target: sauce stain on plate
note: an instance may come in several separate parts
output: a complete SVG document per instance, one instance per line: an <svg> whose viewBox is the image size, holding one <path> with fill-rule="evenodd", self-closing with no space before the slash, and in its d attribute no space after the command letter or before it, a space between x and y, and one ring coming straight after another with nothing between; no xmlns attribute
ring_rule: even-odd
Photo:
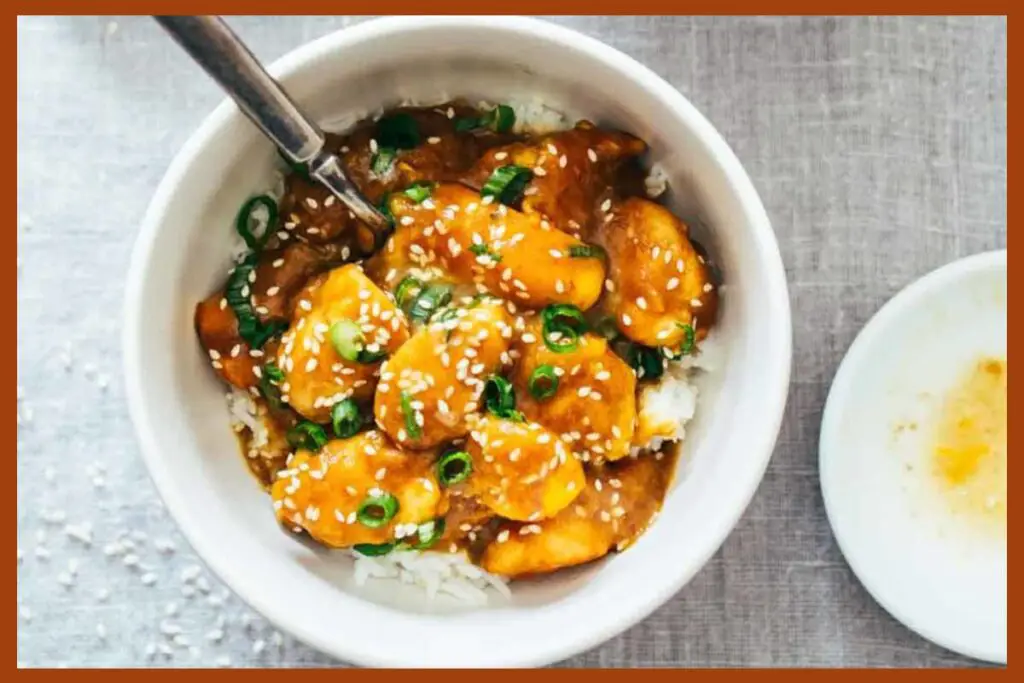
<svg viewBox="0 0 1024 683"><path fill-rule="evenodd" d="M1007 455L1006 450L1007 428L1007 361L1003 358L983 357L972 366L946 396L941 407L930 452L931 476L955 517L993 533L1005 536L1007 501Z"/></svg>

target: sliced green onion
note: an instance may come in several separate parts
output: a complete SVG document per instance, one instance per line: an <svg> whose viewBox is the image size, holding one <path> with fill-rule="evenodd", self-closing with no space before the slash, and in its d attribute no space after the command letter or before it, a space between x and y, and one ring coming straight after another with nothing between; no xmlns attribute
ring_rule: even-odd
<svg viewBox="0 0 1024 683"><path fill-rule="evenodd" d="M657 379L663 374L664 368L663 360L657 349L634 343L631 344L627 353L627 361L637 372L637 377L641 379Z"/></svg>
<svg viewBox="0 0 1024 683"><path fill-rule="evenodd" d="M568 251L570 258L606 258L606 251L601 247L597 245L581 244L579 245L573 245L569 247Z"/></svg>
<svg viewBox="0 0 1024 683"><path fill-rule="evenodd" d="M516 119L515 113L512 107L503 104L499 104L485 117L486 121L486 125L496 132L503 133L510 131L514 127Z"/></svg>
<svg viewBox="0 0 1024 683"><path fill-rule="evenodd" d="M365 346L365 340L360 326L355 322L349 319L342 319L332 325L329 332L332 345L340 357L348 361L357 361Z"/></svg>
<svg viewBox="0 0 1024 683"><path fill-rule="evenodd" d="M354 436L359 430L362 425L362 418L359 412L358 405L351 399L346 399L333 406L331 413L331 420L335 435L339 438L345 439Z"/></svg>
<svg viewBox="0 0 1024 683"><path fill-rule="evenodd" d="M481 119L477 117L461 117L455 120L454 127L456 132L468 132L481 127Z"/></svg>
<svg viewBox="0 0 1024 683"><path fill-rule="evenodd" d="M417 528L417 542L411 545L412 549L419 550L427 549L431 547L443 536L445 529L445 522L444 518L438 518L419 525Z"/></svg>
<svg viewBox="0 0 1024 683"><path fill-rule="evenodd" d="M390 208L390 193L385 193L380 203L377 207L380 212L387 220L390 227L394 228L395 224L395 220Z"/></svg>
<svg viewBox="0 0 1024 683"><path fill-rule="evenodd" d="M308 421L303 421L288 430L286 437L289 444L294 448L316 451L323 447L328 441L327 435L322 427L318 424Z"/></svg>
<svg viewBox="0 0 1024 683"><path fill-rule="evenodd" d="M376 138L378 143L381 147L388 147L398 149L412 149L420 144L420 134L419 127L415 119L408 113L400 112L382 118L378 121Z"/></svg>
<svg viewBox="0 0 1024 683"><path fill-rule="evenodd" d="M365 556L373 557L386 555L396 548L394 543L383 543L381 544L357 544L353 546L353 550Z"/></svg>
<svg viewBox="0 0 1024 683"><path fill-rule="evenodd" d="M557 391L559 384L559 379L553 366L545 364L537 367L531 374L528 380L528 388L532 396L538 400L545 400L553 396Z"/></svg>
<svg viewBox="0 0 1024 683"><path fill-rule="evenodd" d="M411 404L411 397L403 390L400 395L400 401L404 419L406 430L410 438L417 439L423 434L420 426L416 420L415 412Z"/></svg>
<svg viewBox="0 0 1024 683"><path fill-rule="evenodd" d="M531 169L515 165L505 165L494 170L482 188L480 193L482 197L492 196L501 203L507 205L512 205L518 202L522 197L528 184L533 177L533 173Z"/></svg>
<svg viewBox="0 0 1024 683"><path fill-rule="evenodd" d="M278 215L278 209L277 204L271 196L265 194L252 197L243 204L236 219L236 229L251 250L257 252L261 250L274 230ZM258 212L262 209L267 214L263 220L258 217Z"/></svg>
<svg viewBox="0 0 1024 683"><path fill-rule="evenodd" d="M263 368L262 374L270 380L276 382L282 382L286 378L284 373L275 363L268 363Z"/></svg>
<svg viewBox="0 0 1024 683"><path fill-rule="evenodd" d="M437 463L438 480L444 486L451 486L461 482L468 478L472 472L472 460L466 451L450 451L443 456Z"/></svg>
<svg viewBox="0 0 1024 683"><path fill-rule="evenodd" d="M507 105L499 104L492 110L479 117L462 117L455 120L455 132L468 132L480 128L489 128L495 132L502 133L510 131L514 126L516 118L513 108Z"/></svg>
<svg viewBox="0 0 1024 683"><path fill-rule="evenodd" d="M679 353L681 355L685 355L689 354L693 351L695 344L695 329L689 324L676 323L677 327L682 328L684 335L684 339L680 346Z"/></svg>
<svg viewBox="0 0 1024 683"><path fill-rule="evenodd" d="M399 503L396 497L389 493L383 492L378 495L368 495L359 506L356 513L357 519L361 524L370 528L378 528L385 525L393 519L399 510Z"/></svg>
<svg viewBox="0 0 1024 683"><path fill-rule="evenodd" d="M546 307L542 312L542 336L546 346L557 353L565 353L575 350L578 346L579 337L586 331L586 322L581 311L575 306L568 304L554 304Z"/></svg>
<svg viewBox="0 0 1024 683"><path fill-rule="evenodd" d="M499 417L506 417L511 413L515 411L516 401L514 390L511 384L505 378L495 374L487 380L483 391L485 406L489 412Z"/></svg>
<svg viewBox="0 0 1024 683"><path fill-rule="evenodd" d="M397 155L396 149L389 147L380 147L371 160L371 171L378 177L386 175L389 171Z"/></svg>
<svg viewBox="0 0 1024 683"><path fill-rule="evenodd" d="M413 276L405 276L399 283L394 292L396 303L402 310L407 310L407 307L423 289L425 285L423 281Z"/></svg>
<svg viewBox="0 0 1024 683"><path fill-rule="evenodd" d="M281 396L281 391L279 385L284 379L284 374L273 362L263 365L259 383L259 389L261 394L273 410L280 410L284 405Z"/></svg>
<svg viewBox="0 0 1024 683"><path fill-rule="evenodd" d="M412 302L409 315L412 320L418 322L425 322L438 310L444 307L451 301L452 291L450 286L442 284L430 284L425 286Z"/></svg>
<svg viewBox="0 0 1024 683"><path fill-rule="evenodd" d="M272 320L264 324L258 326L251 339L251 346L255 348L262 348L264 344L272 338L281 334L288 329L288 322L281 320Z"/></svg>
<svg viewBox="0 0 1024 683"><path fill-rule="evenodd" d="M249 292L251 286L249 279L254 270L258 260L258 254L253 253L235 267L229 277L225 290L225 298L235 314L238 324L238 335L253 349L259 349L271 338L285 330L288 324L283 321L272 321L264 325L255 314Z"/></svg>
<svg viewBox="0 0 1024 683"><path fill-rule="evenodd" d="M478 256L488 256L495 264L501 261L501 255L494 251L488 246L484 244L473 244L467 249L472 253Z"/></svg>
<svg viewBox="0 0 1024 683"><path fill-rule="evenodd" d="M414 183L404 190L403 193L417 203L421 203L426 199L430 197L434 187L434 183Z"/></svg>

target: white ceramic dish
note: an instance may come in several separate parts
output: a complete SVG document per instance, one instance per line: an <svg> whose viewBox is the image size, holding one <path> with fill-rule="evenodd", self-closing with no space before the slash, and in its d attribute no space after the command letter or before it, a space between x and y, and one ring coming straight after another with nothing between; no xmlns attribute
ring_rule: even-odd
<svg viewBox="0 0 1024 683"><path fill-rule="evenodd" d="M677 482L656 525L626 553L546 580L515 584L512 601L473 612L426 604L411 587L380 582L366 590L354 587L349 560L330 553L313 553L285 537L276 525L267 499L246 472L229 428L222 390L193 337L193 305L220 284L228 266L233 216L246 196L267 186L276 153L232 105L225 102L203 124L178 155L153 198L133 256L127 289L124 346L128 399L146 463L166 503L195 550L234 591L272 621L314 647L348 661L372 666L528 666L549 664L601 643L645 617L682 587L714 553L737 522L762 478L776 439L786 400L791 358L791 324L784 270L772 229L756 191L727 144L681 94L639 63L595 40L545 22L519 18L416 18L379 19L327 36L289 54L270 68L299 102L321 121L347 121L404 99L433 104L449 96L477 97L494 101L540 97L553 108L621 127L645 138L670 178L674 208L714 229L701 235L727 276L718 332L728 361L706 381Z"/></svg>
<svg viewBox="0 0 1024 683"><path fill-rule="evenodd" d="M973 256L945 266L914 283L887 303L859 334L839 368L826 404L820 440L821 486L828 515L841 550L866 588L893 616L924 637L958 653L993 662L1006 663L1006 535L984 532L956 517L934 487L926 457L939 402L960 375L984 355L1006 357L1006 251Z"/></svg>

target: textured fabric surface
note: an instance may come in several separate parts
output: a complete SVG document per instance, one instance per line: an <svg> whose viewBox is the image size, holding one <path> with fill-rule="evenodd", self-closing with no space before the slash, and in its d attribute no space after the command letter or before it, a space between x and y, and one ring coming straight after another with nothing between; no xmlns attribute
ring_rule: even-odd
<svg viewBox="0 0 1024 683"><path fill-rule="evenodd" d="M854 578L831 536L819 491L816 442L823 403L836 366L859 328L883 302L911 280L957 257L1006 245L1006 21L999 18L694 18L582 17L555 19L603 39L646 63L689 97L730 142L763 197L781 244L790 283L795 325L795 360L787 414L770 469L742 521L713 559L673 600L629 632L566 663L573 666L958 665L971 663L925 642L889 617ZM332 660L276 632L209 576L178 534L145 473L124 404L119 345L122 288L131 246L146 204L172 157L222 95L147 18L37 18L18 22L18 359L19 391L18 466L18 661L25 665L332 665ZM231 20L265 61L348 23L349 18L235 18Z"/></svg>

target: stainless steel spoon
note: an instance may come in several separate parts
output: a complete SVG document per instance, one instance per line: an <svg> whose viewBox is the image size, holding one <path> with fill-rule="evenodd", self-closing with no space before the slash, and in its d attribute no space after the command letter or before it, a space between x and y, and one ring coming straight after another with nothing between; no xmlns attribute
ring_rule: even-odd
<svg viewBox="0 0 1024 683"><path fill-rule="evenodd" d="M255 125L273 141L287 159L306 168L310 176L324 185L360 220L380 238L391 228L390 222L358 189L347 176L338 158L325 149L324 132L303 113L278 82L269 75L252 53L222 19L216 16L154 16L156 20L227 93Z"/></svg>

